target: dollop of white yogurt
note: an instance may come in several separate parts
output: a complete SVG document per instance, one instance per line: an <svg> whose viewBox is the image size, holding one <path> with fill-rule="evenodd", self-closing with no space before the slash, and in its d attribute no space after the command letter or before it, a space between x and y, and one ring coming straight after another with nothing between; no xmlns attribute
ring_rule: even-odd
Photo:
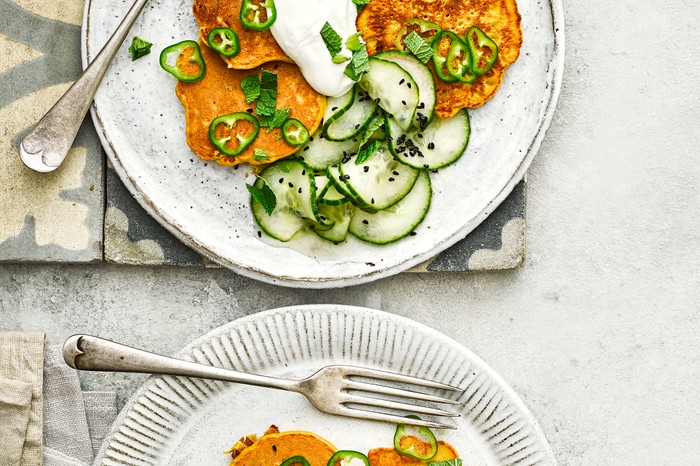
<svg viewBox="0 0 700 466"><path fill-rule="evenodd" d="M318 92L327 96L338 97L349 91L355 83L343 73L348 63L335 64L319 32L327 21L343 40L343 54L350 57L351 53L345 47L345 42L349 37L357 32L356 27L357 9L351 0L275 0L277 18L271 29L273 36L282 49L299 67L306 81Z"/></svg>

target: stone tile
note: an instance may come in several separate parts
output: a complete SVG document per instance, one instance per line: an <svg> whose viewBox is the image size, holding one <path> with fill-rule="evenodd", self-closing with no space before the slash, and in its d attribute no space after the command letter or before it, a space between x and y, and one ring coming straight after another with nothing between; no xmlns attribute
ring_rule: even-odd
<svg viewBox="0 0 700 466"><path fill-rule="evenodd" d="M81 71L79 38L80 26L42 16L41 11L53 10L55 5L44 3L42 9L34 2L32 12L9 0L0 0L0 18L12 18L12 21L0 21L0 34L3 43L22 44L10 54L0 55L0 166L0 261L90 262L102 259L103 217L103 157L99 140L88 118L83 125L65 164L52 174L37 174L25 167L19 158L17 148L24 135L59 98Z"/></svg>

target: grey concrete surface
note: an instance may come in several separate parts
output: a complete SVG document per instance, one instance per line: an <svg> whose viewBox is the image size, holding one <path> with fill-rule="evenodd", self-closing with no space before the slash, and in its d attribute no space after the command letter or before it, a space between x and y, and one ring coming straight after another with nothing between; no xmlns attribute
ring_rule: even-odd
<svg viewBox="0 0 700 466"><path fill-rule="evenodd" d="M277 288L240 278L224 270L119 267L106 265L68 266L5 265L0 268L0 329L44 330L55 345L74 332L89 332L170 353L200 334L232 319L268 308L305 303L343 303L373 307L409 317L432 326L466 345L489 363L516 389L539 421L562 465L700 465L700 227L700 164L697 156L700 137L700 67L694 55L700 44L697 22L700 4L683 0L567 2L567 64L564 89L556 118L530 172L528 188L528 254L520 270L474 274L406 274L369 285L337 291L305 291ZM84 386L94 389L115 387L123 401L139 383L139 376L83 376Z"/></svg>

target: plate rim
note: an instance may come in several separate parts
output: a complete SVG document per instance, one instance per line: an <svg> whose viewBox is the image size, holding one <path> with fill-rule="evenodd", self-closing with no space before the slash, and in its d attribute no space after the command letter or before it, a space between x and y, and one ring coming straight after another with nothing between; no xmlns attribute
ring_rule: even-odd
<svg viewBox="0 0 700 466"><path fill-rule="evenodd" d="M565 58L565 24L562 0L548 0L552 17L554 45L548 71L548 87L549 93L545 109L528 148L520 163L501 190L483 209L451 236L436 244L428 251L408 257L400 263L386 267L378 267L368 272L352 276L324 278L303 277L299 278L275 275L255 267L243 265L218 255L207 246L180 229L164 215L152 201L144 196L141 190L121 164L111 140L105 132L97 104L93 102L90 108L91 117L101 143L116 173L131 194L144 210L172 235L189 247L206 258L242 276L270 284L293 288L318 289L326 289L348 287L372 282L398 274L431 259L463 239L491 215L498 206L502 203L524 177L541 145L554 117L562 87ZM84 8L81 30L81 55L83 70L89 65L91 56L88 38L90 26L90 15L91 5L97 0L86 0Z"/></svg>
<svg viewBox="0 0 700 466"><path fill-rule="evenodd" d="M532 428L532 435L537 437L549 464L558 465L550 444L538 422L525 403L511 385L480 357L464 345L451 337L421 322L383 310L344 304L298 304L257 312L235 319L208 331L172 354L173 357L180 358L187 357L195 348L212 341L218 336L229 333L232 328L267 319L279 315L292 315L305 312L322 312L328 314L339 312L356 316L367 316L395 322L398 326L415 329L425 335L447 344L453 349L478 366L499 388L517 408L525 420ZM93 462L93 466L101 466L110 443L125 419L142 396L163 376L151 374L129 398L116 417L103 441Z"/></svg>

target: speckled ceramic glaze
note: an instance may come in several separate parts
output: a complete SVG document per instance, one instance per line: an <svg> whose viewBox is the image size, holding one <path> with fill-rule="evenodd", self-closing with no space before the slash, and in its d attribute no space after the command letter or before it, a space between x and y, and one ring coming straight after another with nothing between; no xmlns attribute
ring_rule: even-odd
<svg viewBox="0 0 700 466"><path fill-rule="evenodd" d="M464 388L455 430L436 431L436 436L455 446L465 464L472 466L493 465L552 465L557 464L545 437L524 404L499 376L475 355L456 342L425 326L395 315L369 309L332 305L291 307L259 313L223 326L200 338L179 353L179 357L217 366L284 377L303 377L328 364L350 364L378 368L435 380ZM231 457L221 454L243 435L263 432L273 423L283 430L310 430L328 438L337 448L364 451L378 447L392 447L395 425L327 415L316 411L302 395L268 389L177 377L151 377L127 403L102 446L94 465L227 465Z"/></svg>
<svg viewBox="0 0 700 466"><path fill-rule="evenodd" d="M92 114L102 142L115 168L127 187L148 212L185 243L211 259L244 275L279 285L317 288L353 285L392 275L425 261L463 238L490 214L521 179L539 147L553 114L560 89L564 55L562 7L559 0L544 1L522 0L518 2L522 20L524 42L519 60L507 70L503 85L495 97L482 108L471 111L472 136L465 154L456 164L431 175L434 195L431 209L415 235L390 245L378 247L350 238L346 243L334 246L311 235L302 235L287 244L258 239L258 229L249 210L249 195L244 184L251 171L247 166L236 170L202 162L186 145L184 112L174 93L175 80L158 66L158 55L165 46L186 39L195 39L199 36L189 0L150 0L130 36L138 35L154 43L152 55L132 62L124 44L96 96ZM87 0L83 30L83 59L90 60L112 32L130 5L130 0Z"/></svg>

